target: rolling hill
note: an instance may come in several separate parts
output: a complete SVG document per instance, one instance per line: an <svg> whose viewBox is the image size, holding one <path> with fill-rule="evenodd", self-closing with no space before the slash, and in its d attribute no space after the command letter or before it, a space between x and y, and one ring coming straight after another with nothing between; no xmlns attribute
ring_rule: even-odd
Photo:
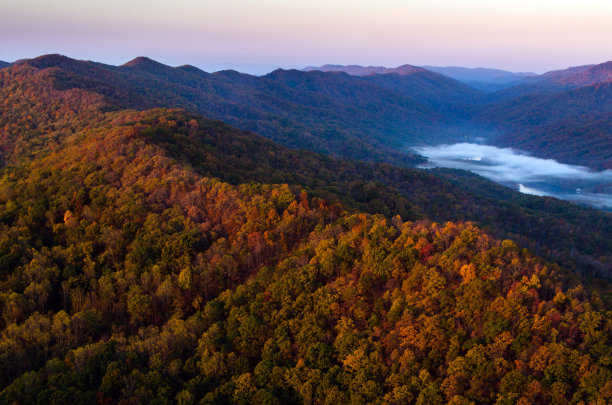
<svg viewBox="0 0 612 405"><path fill-rule="evenodd" d="M531 151L545 158L553 158L559 161L575 165L587 166L599 170L612 169L612 123L612 113L606 113L595 115L585 115L563 119L548 125L531 129L506 138L497 140L498 144L512 147L522 150Z"/></svg>
<svg viewBox="0 0 612 405"><path fill-rule="evenodd" d="M450 77L418 67L410 65L404 65L394 68L350 66L332 65L325 65L317 68L313 67L305 68L307 71L340 72L359 77L364 81L408 97L429 108L434 111L440 111L446 117L459 115L454 110L460 110L466 106L474 103L483 96L480 92Z"/></svg>
<svg viewBox="0 0 612 405"><path fill-rule="evenodd" d="M493 103L479 111L476 118L481 121L493 124L496 128L522 130L546 125L563 120L584 115L594 115L612 112L612 81L599 83L571 90L540 94L529 95L499 103Z"/></svg>

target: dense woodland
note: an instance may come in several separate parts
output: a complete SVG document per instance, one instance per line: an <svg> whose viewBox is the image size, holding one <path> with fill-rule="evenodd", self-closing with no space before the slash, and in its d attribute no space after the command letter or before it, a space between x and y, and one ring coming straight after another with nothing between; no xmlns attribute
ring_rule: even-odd
<svg viewBox="0 0 612 405"><path fill-rule="evenodd" d="M601 170L612 169L612 138L611 134L612 122L612 113L595 115L585 115L565 120L541 127L534 128L524 132L519 136L504 141L500 139L498 143L511 146L518 149L537 151L540 157L555 158L567 163L577 165L586 165Z"/></svg>
<svg viewBox="0 0 612 405"><path fill-rule="evenodd" d="M478 177L450 171L431 173L379 163L357 163L278 146L259 136L180 110L123 108L120 95L99 90L83 75L81 87L65 86L65 71L58 67L42 68L26 63L0 70L0 145L2 152L0 179L0 403L162 404L231 403L414 403L421 404L610 403L612 399L612 296L608 283L589 277L610 275L612 220L611 215L551 199L523 196Z"/></svg>
<svg viewBox="0 0 612 405"><path fill-rule="evenodd" d="M374 67L327 65L317 68L311 67L304 69L310 72L317 70L348 73L361 80L414 99L424 106L442 115L444 119L436 122L436 128L424 127L424 131L414 131L412 136L404 134L403 139L413 142L427 143L429 137L446 142L469 141L479 137L501 146L509 146L534 153L538 157L552 158L565 163L582 165L598 170L609 169L612 153L610 117L612 110L612 61L595 65L579 66L538 75L514 73L480 68L474 69L451 67L426 67L427 69L406 65L393 69ZM458 82L433 72L445 73L462 81Z"/></svg>
<svg viewBox="0 0 612 405"><path fill-rule="evenodd" d="M484 127L499 132L493 139L494 143L532 152L541 157L552 158L565 163L581 165L600 170L612 168L610 158L612 151L610 117L612 113L612 61L598 65L586 66L551 72L530 80L535 82L509 88L494 94L485 104L474 109L476 118Z"/></svg>
<svg viewBox="0 0 612 405"><path fill-rule="evenodd" d="M275 141L293 148L302 148L362 160L390 161L401 165L424 161L419 156L398 151L403 146L399 139L443 119L440 113L420 104L411 98L345 75L330 76L320 72L278 71L263 77L256 77L232 71L225 71L209 74L191 66L170 67L146 58L137 58L119 67L74 60L58 55L48 55L28 61L28 65L38 68L53 68L59 70L54 79L59 89L83 89L107 96L115 107L127 108L178 107L221 120L237 127L258 132Z"/></svg>

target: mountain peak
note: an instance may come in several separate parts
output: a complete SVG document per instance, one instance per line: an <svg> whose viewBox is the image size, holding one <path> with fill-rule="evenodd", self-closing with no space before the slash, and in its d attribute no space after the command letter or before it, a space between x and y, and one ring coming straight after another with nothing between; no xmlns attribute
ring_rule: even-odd
<svg viewBox="0 0 612 405"><path fill-rule="evenodd" d="M188 73L197 74L205 74L208 73L199 68L192 65L186 64L178 67L175 69L178 69Z"/></svg>
<svg viewBox="0 0 612 405"><path fill-rule="evenodd" d="M428 72L428 70L423 68L407 64L403 64L405 65L398 66L397 68L390 69L391 71L387 73L393 73L401 75L411 75L409 74Z"/></svg>
<svg viewBox="0 0 612 405"><path fill-rule="evenodd" d="M213 73L213 75L223 77L233 78L237 78L243 76L243 74L233 69L224 69L226 70L221 70Z"/></svg>
<svg viewBox="0 0 612 405"><path fill-rule="evenodd" d="M168 66L147 57L139 56L124 64L120 67L128 67L146 69L154 68L169 67Z"/></svg>
<svg viewBox="0 0 612 405"><path fill-rule="evenodd" d="M47 54L31 59L24 60L24 62L32 66L37 68L42 69L53 67L64 67L71 66L78 63L78 61L63 55L57 54Z"/></svg>

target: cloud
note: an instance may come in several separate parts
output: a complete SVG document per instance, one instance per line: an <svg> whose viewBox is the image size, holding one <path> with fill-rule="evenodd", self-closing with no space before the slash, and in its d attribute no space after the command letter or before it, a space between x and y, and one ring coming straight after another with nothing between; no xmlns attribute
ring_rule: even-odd
<svg viewBox="0 0 612 405"><path fill-rule="evenodd" d="M413 149L429 159L428 167L447 167L468 170L500 183L514 187L527 194L554 196L560 198L582 202L599 207L612 207L612 194L605 193L583 192L600 186L612 184L612 170L597 172L592 171L586 167L563 164L551 159L542 159L508 148L498 148L493 146L467 143L457 143L459 144L419 147Z"/></svg>
<svg viewBox="0 0 612 405"><path fill-rule="evenodd" d="M439 166L459 168L465 168L500 182L520 182L541 180L553 178L564 179L568 178L596 181L607 179L612 182L612 171L608 170L604 172L594 172L585 167L563 164L551 159L542 159L508 148L499 148L492 146L467 143L414 148L417 152L430 159L434 166Z"/></svg>

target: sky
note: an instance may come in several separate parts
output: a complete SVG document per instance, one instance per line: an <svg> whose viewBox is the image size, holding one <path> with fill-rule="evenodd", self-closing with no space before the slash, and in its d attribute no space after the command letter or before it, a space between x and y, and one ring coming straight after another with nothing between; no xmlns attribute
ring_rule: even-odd
<svg viewBox="0 0 612 405"><path fill-rule="evenodd" d="M477 67L481 66L540 73L545 71L612 60L612 1L608 0L320 0L55 0L2 0L0 7L0 60L11 61L51 53L60 53L74 58L93 60L116 65L124 63L137 56L147 56L172 66L191 64L209 71L231 68L250 73L261 74L279 67L301 67L326 63L395 66L403 64Z"/></svg>

